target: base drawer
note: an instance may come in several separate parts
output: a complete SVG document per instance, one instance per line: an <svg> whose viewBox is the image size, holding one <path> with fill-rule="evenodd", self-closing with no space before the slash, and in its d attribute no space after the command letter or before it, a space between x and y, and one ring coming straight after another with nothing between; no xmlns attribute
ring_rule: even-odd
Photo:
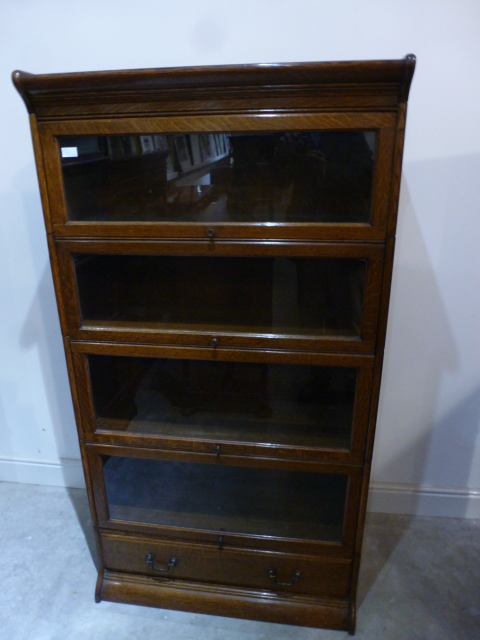
<svg viewBox="0 0 480 640"><path fill-rule="evenodd" d="M101 537L105 566L107 570L147 575L169 580L181 580L247 587L277 592L287 592L342 598L348 595L351 567L351 560L238 549L224 547L163 540L157 538L137 537L118 534L102 533Z"/></svg>

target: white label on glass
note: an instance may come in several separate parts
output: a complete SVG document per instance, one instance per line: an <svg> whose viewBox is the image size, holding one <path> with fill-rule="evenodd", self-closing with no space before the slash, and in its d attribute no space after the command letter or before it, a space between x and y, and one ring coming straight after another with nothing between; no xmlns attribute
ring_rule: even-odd
<svg viewBox="0 0 480 640"><path fill-rule="evenodd" d="M61 154L63 158L67 158L78 157L78 148L76 147L62 147L61 150Z"/></svg>

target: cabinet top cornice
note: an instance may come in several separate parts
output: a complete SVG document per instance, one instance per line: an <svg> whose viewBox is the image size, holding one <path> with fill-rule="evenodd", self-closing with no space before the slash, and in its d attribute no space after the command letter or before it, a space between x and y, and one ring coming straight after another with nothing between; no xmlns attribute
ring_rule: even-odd
<svg viewBox="0 0 480 640"><path fill-rule="evenodd" d="M241 98L260 93L266 95L323 95L352 97L370 95L390 96L390 100L394 97L396 103L407 101L416 61L415 56L411 54L400 60L306 63L291 63L128 70L38 75L16 70L12 75L13 82L23 99L30 113L36 113L39 108L98 104L152 102L166 98L208 98L210 94L213 99Z"/></svg>

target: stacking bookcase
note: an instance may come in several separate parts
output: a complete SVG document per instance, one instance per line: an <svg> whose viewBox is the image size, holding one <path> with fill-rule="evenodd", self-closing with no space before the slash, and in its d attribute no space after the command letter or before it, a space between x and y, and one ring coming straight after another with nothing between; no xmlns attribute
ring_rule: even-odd
<svg viewBox="0 0 480 640"><path fill-rule="evenodd" d="M99 554L96 599L318 627L355 630L355 602L386 331L408 94L415 64L414 55L398 61L286 64L37 75L14 71L13 80L29 112L53 275L86 482Z"/></svg>

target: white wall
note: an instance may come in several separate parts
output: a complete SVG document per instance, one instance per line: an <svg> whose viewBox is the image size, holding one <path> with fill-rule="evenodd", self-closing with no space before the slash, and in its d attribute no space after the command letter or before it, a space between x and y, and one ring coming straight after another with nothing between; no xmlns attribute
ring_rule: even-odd
<svg viewBox="0 0 480 640"><path fill-rule="evenodd" d="M477 0L326 2L320 0L166 1L85 0L76 3L57 0L4 0L0 7L0 82L1 90L0 203L0 478L27 482L81 484L75 430L48 258L26 111L8 76L16 68L38 73L187 65L294 61L398 58L411 51L419 57L410 97L395 269L370 504L372 508L438 514L480 516L480 337L480 228L480 126L478 119L480 100L480 7Z"/></svg>

